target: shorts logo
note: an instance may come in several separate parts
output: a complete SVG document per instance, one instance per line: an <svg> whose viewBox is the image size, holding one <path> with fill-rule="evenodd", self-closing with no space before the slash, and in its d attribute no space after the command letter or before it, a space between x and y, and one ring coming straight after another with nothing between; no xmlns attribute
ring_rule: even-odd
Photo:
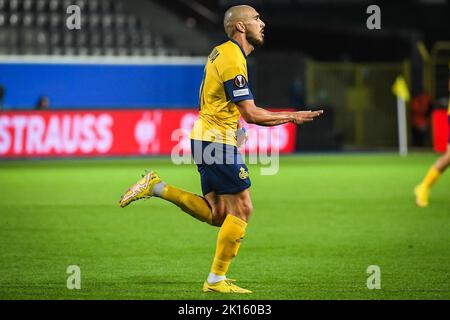
<svg viewBox="0 0 450 320"><path fill-rule="evenodd" d="M237 75L234 79L234 83L237 88L244 88L246 86L247 82L244 76L242 75Z"/></svg>
<svg viewBox="0 0 450 320"><path fill-rule="evenodd" d="M240 179L244 179L243 180L248 178L249 174L243 167L240 168L239 177Z"/></svg>

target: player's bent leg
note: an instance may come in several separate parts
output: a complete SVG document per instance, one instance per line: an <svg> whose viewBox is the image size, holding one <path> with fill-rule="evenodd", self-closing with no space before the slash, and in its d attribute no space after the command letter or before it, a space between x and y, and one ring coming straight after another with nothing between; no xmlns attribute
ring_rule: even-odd
<svg viewBox="0 0 450 320"><path fill-rule="evenodd" d="M415 187L414 192L416 198L416 202L417 206L422 207L427 207L429 203L429 195L431 188L434 184L439 178L442 173L447 169L450 164L450 143L447 147L446 153L440 157L438 159L431 167L428 171L423 180L420 184Z"/></svg>
<svg viewBox="0 0 450 320"><path fill-rule="evenodd" d="M120 207L124 207L132 202L137 200L154 196L162 198L173 203L179 207L184 211L200 221L212 224L212 210L205 198L189 192L179 189L164 182L161 179L156 172L152 171L145 175L122 196L120 203Z"/></svg>
<svg viewBox="0 0 450 320"><path fill-rule="evenodd" d="M182 190L170 185L166 184L162 190L160 197L177 205L179 208L193 217L203 222L213 225L213 214L212 209L208 202L205 198L195 194Z"/></svg>

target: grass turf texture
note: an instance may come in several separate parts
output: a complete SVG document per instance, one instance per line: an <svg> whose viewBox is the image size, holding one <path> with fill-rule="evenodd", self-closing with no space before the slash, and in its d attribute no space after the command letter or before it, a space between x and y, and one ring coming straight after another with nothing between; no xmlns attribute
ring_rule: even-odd
<svg viewBox="0 0 450 320"><path fill-rule="evenodd" d="M211 265L218 229L196 221L173 205L159 199L141 200L122 210L118 205L119 196L139 178L145 168L156 169L165 180L184 189L200 193L199 177L194 165L175 166L167 159L101 160L10 162L0 162L0 299L450 299L450 174L442 176L432 191L430 208L416 208L412 191L436 158L434 154L407 156L367 154L363 155L290 156L281 158L279 174L272 176L260 176L258 166L250 166L254 212L238 256L232 263L228 275L239 280L238 284L255 292L251 295L202 294L201 287ZM81 267L81 290L68 290L66 269L70 264ZM367 290L368 265L378 265L381 269L381 290Z"/></svg>

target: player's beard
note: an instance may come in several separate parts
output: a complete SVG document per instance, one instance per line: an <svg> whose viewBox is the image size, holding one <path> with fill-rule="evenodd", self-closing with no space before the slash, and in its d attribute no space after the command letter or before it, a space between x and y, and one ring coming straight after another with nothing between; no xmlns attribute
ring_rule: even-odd
<svg viewBox="0 0 450 320"><path fill-rule="evenodd" d="M246 35L246 39L252 46L256 48L257 47L262 46L264 42L264 38L257 38L255 35L247 33Z"/></svg>

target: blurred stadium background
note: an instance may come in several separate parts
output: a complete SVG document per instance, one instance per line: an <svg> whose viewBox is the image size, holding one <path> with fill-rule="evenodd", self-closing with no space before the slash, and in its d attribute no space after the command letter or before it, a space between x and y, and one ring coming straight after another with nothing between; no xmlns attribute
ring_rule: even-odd
<svg viewBox="0 0 450 320"><path fill-rule="evenodd" d="M215 45L226 40L222 27L223 12L230 6L244 2L229 0L0 0L0 201L1 255L0 296L4 298L206 298L197 293L212 254L216 230L203 231L172 207L155 201L155 220L149 220L150 203L139 203L125 215L117 206L118 197L144 168L158 166L166 179L200 193L196 170L191 167L173 167L168 159L153 156L168 155L176 144L170 134L179 127L188 132L198 112L197 96L207 55ZM252 285L262 293L255 298L449 298L449 225L448 178L435 190L435 206L426 210L427 218L413 206L412 189L436 156L446 148L450 47L450 3L445 0L380 1L381 31L366 28L368 0L248 0L261 14L266 24L265 45L248 57L250 80L257 105L301 110L325 108L324 118L304 126L282 126L277 137L282 153L298 155L282 158L280 173L274 181L255 174L255 209L254 228L240 258L240 277L248 280L255 272L244 263L255 264L267 254L274 258ZM397 100L391 89L398 75L405 79L411 96L407 104L407 133L409 150L422 152L400 159L398 155ZM391 282L391 291L370 295L365 286L365 268L378 260L392 267L385 275ZM88 269L87 289L77 296L65 289L65 266L78 263ZM81 29L69 30L66 26L70 4L81 8ZM272 147L268 128L260 128L259 141L247 144L247 151ZM264 195L276 181L290 192ZM149 246L152 237L162 238L161 250ZM169 238L161 230L179 230L177 239ZM280 241L280 247L274 246L259 230ZM272 216L279 202L285 201L277 220ZM304 154L308 152L326 152L329 158ZM300 284L287 282L300 272ZM177 274L167 283L164 273ZM399 277L393 267L403 269L403 278ZM179 146L187 150L189 145L182 139ZM48 161L28 161L35 158L52 158ZM211 243L207 249L199 234ZM194 260L190 254L204 249ZM345 273L339 280L330 275ZM383 157L371 151L383 151ZM277 268L279 275L270 273Z"/></svg>
<svg viewBox="0 0 450 320"><path fill-rule="evenodd" d="M447 108L450 47L449 6L447 1L425 0L382 4L382 30L369 30L366 26L368 1L310 1L306 0L260 1L247 1L261 12L267 23L267 36L264 48L253 53L249 60L250 76L257 103L263 106L292 107L298 109L325 107L327 113L319 123L299 129L289 152L305 150L358 150L395 148L398 144L396 100L390 89L399 74L406 79L411 95L408 105L408 140L411 147L432 147L436 142L432 131L440 122L433 122L433 112ZM202 77L204 58L215 44L225 40L222 28L222 13L237 1L215 1L79 0L0 0L0 79L2 108L7 111L35 109L41 100L46 97L51 110L143 109L147 110L196 109L198 88ZM66 26L67 6L77 4L81 10L81 30L69 30ZM24 156L10 151L7 156ZM124 152L139 154L139 149ZM147 152L160 153L156 148ZM165 139L157 133L157 139Z"/></svg>

